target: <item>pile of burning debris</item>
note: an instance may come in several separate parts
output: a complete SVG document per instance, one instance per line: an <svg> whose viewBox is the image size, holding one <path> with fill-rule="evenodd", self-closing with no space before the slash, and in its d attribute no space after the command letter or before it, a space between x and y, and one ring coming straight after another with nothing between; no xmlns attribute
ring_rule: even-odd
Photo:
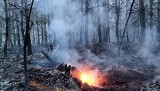
<svg viewBox="0 0 160 91"><path fill-rule="evenodd" d="M151 70L152 71L147 71L149 68L146 67L146 70L142 71L121 67L110 68L109 70L104 69L100 69L99 65L94 65L94 67L91 66L86 64L77 64L81 67L75 67L75 65L67 64L59 64L53 67L47 66L43 67L43 66L39 68L38 66L33 63L32 64L28 64L28 75L29 91L147 91L147 90L151 91L152 87L154 89L158 89L157 91L160 89L160 80L156 81L158 82L147 84L150 82L150 78L152 81L153 79L156 74ZM2 72L6 74L11 74L7 83L8 87L4 89L7 91L23 91L25 86L24 85L23 65L18 62L12 61L14 62L9 62L13 64L13 66L9 64L9 66L4 69L8 71ZM38 54L33 56L32 61L37 59L40 64L40 59L43 60L43 61L47 59L49 64L54 64L55 60L51 59L45 52L41 52L45 57L42 56L40 52L38 56ZM6 84L5 80L2 84ZM2 87L0 83L0 91ZM109 67L105 65L106 66L100 65L104 67ZM0 79L5 79L2 77L0 77ZM15 70L16 67L20 67L16 69ZM7 62L9 61L4 61Z"/></svg>
<svg viewBox="0 0 160 91"><path fill-rule="evenodd" d="M60 64L55 67L45 68L47 67L37 68L36 66L32 65L28 65L28 75L29 91L141 91L147 91L144 89L151 89L156 87L156 89L160 89L159 81L154 84L155 83L144 85L145 83L148 79L152 79L153 77L142 73L131 70L123 70L125 69L120 70L120 68L107 71L103 71L95 69L94 70L85 68L86 67L79 68L72 66L68 64ZM2 84L9 84L5 86L9 86L4 90L7 91L23 91L25 86L23 80L24 82L23 69L19 67L16 71L15 67L13 71L5 71L11 73L12 75L13 76L8 78L12 78L9 82L5 82ZM13 68L7 68L9 69L13 69Z"/></svg>
<svg viewBox="0 0 160 91"><path fill-rule="evenodd" d="M78 91L82 90L85 91L87 90L91 91L100 90L103 88L101 87L95 86L99 84L95 84L98 82L94 82L98 79L97 77L95 80L94 75L89 77L89 73L87 74L80 72L77 68L72 66L68 64L61 64L54 68L36 69L34 69L30 70L30 73L28 77L29 80L30 90L42 91L46 90L46 91L50 90L61 91L69 91L73 90L74 91ZM108 90L107 88L106 90Z"/></svg>
<svg viewBox="0 0 160 91"><path fill-rule="evenodd" d="M143 84L142 82L150 78L150 77L143 74L132 72L134 71L128 71L127 76L125 72L118 71L114 70L106 72L100 72L99 70L98 75L94 70L93 74L92 71L84 69L86 68L80 70L77 68L68 64L61 64L54 68L47 68L35 69L35 68L30 70L28 78L29 80L29 86L30 90L39 91L51 91L49 90L58 91L129 91L127 90L135 91L139 91L144 89ZM25 86L21 86L22 88Z"/></svg>

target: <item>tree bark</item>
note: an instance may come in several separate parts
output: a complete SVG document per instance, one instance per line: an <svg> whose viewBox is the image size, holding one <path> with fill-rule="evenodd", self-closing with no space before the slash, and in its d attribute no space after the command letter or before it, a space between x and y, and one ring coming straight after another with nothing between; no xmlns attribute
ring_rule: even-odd
<svg viewBox="0 0 160 91"><path fill-rule="evenodd" d="M6 28L5 26L6 29L5 38L4 51L4 57L7 57L7 49L8 45L9 31L9 25L10 19L8 13L8 7L7 0L4 0L5 9L4 7L5 15L5 20Z"/></svg>
<svg viewBox="0 0 160 91"><path fill-rule="evenodd" d="M97 7L97 27L98 35L99 43L102 43L102 34L101 27L100 20L99 7ZM99 2L101 1L97 0L97 6L100 6Z"/></svg>
<svg viewBox="0 0 160 91"><path fill-rule="evenodd" d="M88 23L89 13L89 0L85 0L85 8L84 13L85 19L84 17L85 21L85 33L84 31L85 35L84 33L85 37L84 35L85 42L85 45L88 45L89 43L89 39L88 35L89 37L88 32L88 25L89 21Z"/></svg>
<svg viewBox="0 0 160 91"><path fill-rule="evenodd" d="M21 12L22 10L21 17L21 33L23 40L24 40L24 26L23 28L24 24L24 14L23 16L24 10L23 11L24 5L24 0L21 0L21 5L22 7ZM23 41L23 42L24 42L24 41Z"/></svg>
<svg viewBox="0 0 160 91"><path fill-rule="evenodd" d="M39 27L39 23L38 16L37 14L36 19L37 31L37 44L40 45L40 38Z"/></svg>
<svg viewBox="0 0 160 91"><path fill-rule="evenodd" d="M44 30L44 35L45 39L44 37L45 44L46 44L48 40L47 37L47 23L45 19Z"/></svg>
<svg viewBox="0 0 160 91"><path fill-rule="evenodd" d="M106 18L103 18L107 20L106 21L104 27L104 33L103 40L108 43L110 42L110 28L109 24L110 26L109 21L109 16L110 18L109 13L109 0L104 0L103 3L104 4L105 16L104 17Z"/></svg>
<svg viewBox="0 0 160 91"><path fill-rule="evenodd" d="M31 48L30 32L30 18L31 14L34 1L35 0L32 0L31 6L29 10L28 5L27 1L29 0L26 0L25 3L25 11L26 25L26 29L24 39L24 69L25 79L25 83L26 89L24 90L28 91L28 87L27 74L27 61L26 57L27 51L27 46L29 51L30 49L28 48ZM31 50L32 52L32 49Z"/></svg>
<svg viewBox="0 0 160 91"><path fill-rule="evenodd" d="M142 32L142 42L144 42L145 34L146 27L145 18L145 11L144 0L139 0L139 7L140 11L139 9L140 21L140 28Z"/></svg>
<svg viewBox="0 0 160 91"><path fill-rule="evenodd" d="M160 0L158 0L157 11L157 32L158 34L157 39L160 43Z"/></svg>
<svg viewBox="0 0 160 91"><path fill-rule="evenodd" d="M2 36L3 36L2 32L0 32L0 47L2 47ZM3 31L2 27L3 25L2 26L2 21L0 19L0 31Z"/></svg>
<svg viewBox="0 0 160 91"><path fill-rule="evenodd" d="M44 29L43 24L44 24L43 20L43 16L41 14L41 35L42 47L44 44Z"/></svg>
<svg viewBox="0 0 160 91"><path fill-rule="evenodd" d="M119 28L120 16L120 3L119 5L120 1L118 0L116 0L116 11L115 9L116 17L116 35L118 45L120 42L120 32Z"/></svg>

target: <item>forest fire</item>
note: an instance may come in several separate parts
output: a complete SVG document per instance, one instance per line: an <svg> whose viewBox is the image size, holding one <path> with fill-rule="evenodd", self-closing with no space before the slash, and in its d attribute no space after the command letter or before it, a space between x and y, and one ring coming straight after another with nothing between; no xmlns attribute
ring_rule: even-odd
<svg viewBox="0 0 160 91"><path fill-rule="evenodd" d="M82 66L84 67L81 67L77 69L75 68L71 70L71 76L72 74L73 78L76 78L82 82L82 84L87 83L89 86L102 87L102 85L105 81L106 83L106 79L105 79L103 74L97 69L91 69L87 66Z"/></svg>

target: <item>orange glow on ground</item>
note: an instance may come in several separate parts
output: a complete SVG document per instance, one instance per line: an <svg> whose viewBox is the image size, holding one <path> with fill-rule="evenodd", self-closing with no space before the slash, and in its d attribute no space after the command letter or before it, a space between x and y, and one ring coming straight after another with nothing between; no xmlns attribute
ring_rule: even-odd
<svg viewBox="0 0 160 91"><path fill-rule="evenodd" d="M91 69L85 67L81 67L83 68L80 68L77 70L72 71L71 73L74 78L77 78L83 82L81 83L86 83L91 86L101 87L101 85L105 80L103 74L101 72L100 73L98 69L91 70Z"/></svg>
<svg viewBox="0 0 160 91"><path fill-rule="evenodd" d="M94 85L95 81L94 83L94 79L95 78L91 77L85 73L81 73L81 77L82 83L86 83L85 82L89 84L90 85Z"/></svg>

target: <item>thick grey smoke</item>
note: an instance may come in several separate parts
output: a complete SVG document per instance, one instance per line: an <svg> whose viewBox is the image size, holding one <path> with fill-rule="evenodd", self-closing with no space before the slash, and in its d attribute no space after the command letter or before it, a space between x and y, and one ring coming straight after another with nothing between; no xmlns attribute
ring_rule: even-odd
<svg viewBox="0 0 160 91"><path fill-rule="evenodd" d="M77 63L77 59L78 61L80 58L79 54L73 49L74 50L69 50L68 48L69 42L69 38L75 34L76 34L77 31L79 31L80 27L81 12L78 12L78 11L80 8L78 4L69 0L39 0L41 1L36 1L40 3L39 4L38 10L44 14L50 14L52 16L50 24L48 31L49 35L51 35L51 40L56 40L56 45L57 45L55 49L54 50L51 55L53 55L54 59L58 60L61 63L67 63L74 64L76 67Z"/></svg>
<svg viewBox="0 0 160 91"><path fill-rule="evenodd" d="M86 16L82 17L82 13L80 10L80 4L72 1L73 0L37 0L38 4L38 10L44 14L48 14L52 15L52 16L49 28L48 27L48 32L51 36L51 40L56 40L57 46L53 52L52 53L53 57L62 63L68 63L77 66L79 65L78 60L81 60L83 57L78 53L76 49L69 49L67 46L73 42L69 42L69 39L72 39L76 37L79 38L79 37L80 36L75 34L80 33L81 26L84 26L84 24ZM87 49L86 56L87 59L84 59L84 61L94 65L99 64L103 64L103 65L107 64L111 66L119 66L119 64L125 65L123 64L126 64L122 61L122 64L121 61L122 60L127 60L127 66L131 62L133 57L130 55L123 54L123 51L121 57L118 57L115 55L115 57L106 56L107 53L108 55L110 51L114 53L110 55L116 54L117 51L117 46L113 46L111 44L107 46L112 46L112 47L107 48L111 50L109 50L103 55L99 56L102 58L97 57L89 51ZM160 62L157 61L160 60L160 57L156 57L158 56L153 53L153 49L157 46L155 27L153 30L147 29L146 31L146 35L144 44L140 47L140 50L138 49L135 50L139 52L135 55L137 55L143 58L147 61L148 64L152 64L158 66ZM95 16L91 16L89 13L88 27L89 33L89 37L90 43L92 40L92 36L93 38L94 33L97 33L96 29L97 27L97 20L96 20L99 16L101 24L105 24L106 22L102 18L105 14L105 13L101 7L100 8L96 10L93 12ZM115 42L116 40L115 33L114 28L112 25L112 28L110 32L111 34L111 41ZM110 15L110 21L114 21L113 15ZM84 34L82 37L84 41ZM81 20L83 17L84 21ZM96 13L99 12L99 14ZM115 24L110 24L113 25Z"/></svg>
<svg viewBox="0 0 160 91"><path fill-rule="evenodd" d="M79 12L77 12L79 8L79 5L75 3L70 1L71 0L60 0L62 1L56 0L44 0L42 1L43 0L39 1L39 9L38 7L39 11L40 11L45 14L49 14L52 18L51 19L50 25L48 31L51 36L51 40L56 40L56 42L62 45L68 45L68 43L70 36L74 35L77 30L78 32L79 26L77 26L81 24L79 24L80 22L80 16Z"/></svg>

